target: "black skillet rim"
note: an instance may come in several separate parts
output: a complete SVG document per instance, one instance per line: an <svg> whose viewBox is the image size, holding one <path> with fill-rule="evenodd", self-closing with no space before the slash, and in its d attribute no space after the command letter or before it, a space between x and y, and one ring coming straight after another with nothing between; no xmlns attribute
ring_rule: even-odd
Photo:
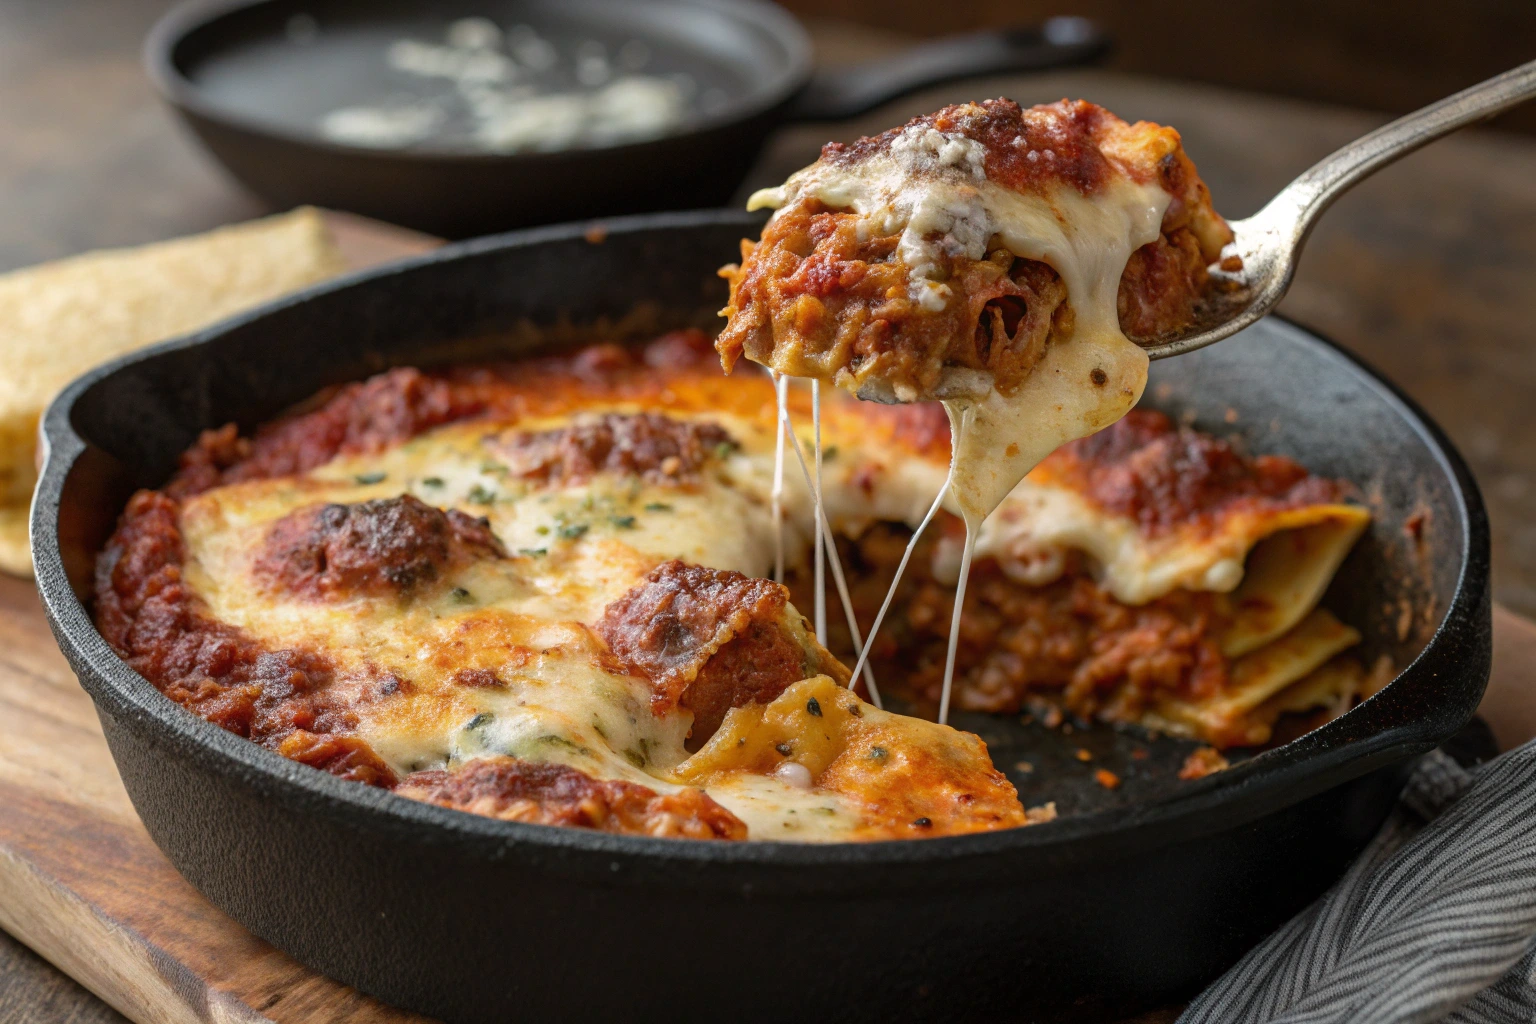
<svg viewBox="0 0 1536 1024"><path fill-rule="evenodd" d="M589 222L520 230L448 245L428 253L334 279L193 333L117 359L79 377L56 397L42 418L44 462L31 513L31 534L38 588L56 637L90 695L109 714L154 722L161 741L202 753L205 768L239 776L264 797L320 805L359 828L420 829L429 841L457 843L499 859L513 853L616 857L638 862L781 867L844 865L869 869L984 860L1013 851L1066 852L1079 841L1114 835L1120 851L1234 828L1362 774L1430 749L1464 723L1476 701L1351 739L1346 736L1362 713L1417 673L1446 674L1461 657L1448 647L1462 637L1486 645L1489 573L1489 528L1481 497L1469 469L1439 427L1405 394L1350 353L1320 335L1282 319L1283 329L1299 332L1394 404L1437 458L1456 491L1463 541L1457 585L1434 633L1417 657L1375 696L1320 729L1187 786L1186 793L1142 806L1096 812L1043 826L941 838L865 843L801 844L763 840L731 844L631 836L503 821L442 808L343 780L297 764L183 710L125 664L102 639L64 573L57 530L63 483L86 444L70 423L74 406L93 385L131 365L166 352L216 343L231 330L321 295L382 280L419 266L582 237ZM736 223L750 229L758 220L734 211L710 210L604 219L608 234ZM845 893L876 877L870 874L841 881Z"/></svg>
<svg viewBox="0 0 1536 1024"><path fill-rule="evenodd" d="M790 63L778 78L729 103L722 111L688 122L682 130L632 142L540 152L496 153L467 150L420 148L388 149L335 142L315 134L239 115L205 99L202 90L177 67L174 56L177 47L193 32L238 12L276 2L272 0L183 0L158 19L143 42L142 57L146 72L161 98L183 113L242 132L337 155L417 163L490 164L501 162L557 162L585 154L617 155L751 120L787 103L808 81L812 71L810 38L792 14L765 0L684 0L688 3L745 19L777 39Z"/></svg>

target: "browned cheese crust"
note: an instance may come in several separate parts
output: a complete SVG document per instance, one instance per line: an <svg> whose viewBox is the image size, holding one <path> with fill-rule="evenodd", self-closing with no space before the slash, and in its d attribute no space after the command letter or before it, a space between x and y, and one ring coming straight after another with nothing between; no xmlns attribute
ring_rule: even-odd
<svg viewBox="0 0 1536 1024"><path fill-rule="evenodd" d="M306 507L284 517L271 527L255 560L255 573L272 588L316 599L344 598L362 594L406 596L441 579L455 562L461 564L484 558L503 558L507 554L484 518L475 518L455 509L445 511L429 505L410 495L351 504L328 504Z"/></svg>

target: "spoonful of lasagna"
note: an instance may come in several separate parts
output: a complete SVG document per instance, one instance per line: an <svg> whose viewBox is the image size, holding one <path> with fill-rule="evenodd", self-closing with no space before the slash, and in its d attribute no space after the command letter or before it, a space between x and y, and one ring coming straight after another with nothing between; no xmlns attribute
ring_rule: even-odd
<svg viewBox="0 0 1536 1024"><path fill-rule="evenodd" d="M1122 417L1142 396L1150 359L1187 352L1231 335L1271 310L1284 294L1310 227L1332 200L1363 177L1421 145L1536 94L1535 61L1407 116L1338 151L1298 178L1255 216L1230 224L1218 215L1175 130L1148 122L1130 124L1088 101L1067 101L1030 108L1002 99L950 106L874 137L826 145L815 163L750 198L749 209L775 209L758 242L743 241L741 263L722 269L731 291L717 348L728 373L743 355L782 378L810 378L815 410L823 381L884 404L942 401L950 419L951 463L948 479L911 543L942 506L961 516L967 526L939 721L945 721L960 611L974 542L982 522L1041 460L1065 442L1094 433ZM780 383L780 430L790 428ZM885 613L883 608L862 651L868 652Z"/></svg>

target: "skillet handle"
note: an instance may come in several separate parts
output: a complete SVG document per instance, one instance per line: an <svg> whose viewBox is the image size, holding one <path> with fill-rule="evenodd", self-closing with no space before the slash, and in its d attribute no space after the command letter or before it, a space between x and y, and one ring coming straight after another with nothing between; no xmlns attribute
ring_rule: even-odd
<svg viewBox="0 0 1536 1024"><path fill-rule="evenodd" d="M892 100L930 86L957 79L1002 73L1039 71L1088 63L1104 55L1112 45L1109 36L1086 18L1054 16L1038 26L994 30L945 37L903 51L892 56L846 68L825 68L818 70L792 103L787 118L791 121L837 121L864 114Z"/></svg>

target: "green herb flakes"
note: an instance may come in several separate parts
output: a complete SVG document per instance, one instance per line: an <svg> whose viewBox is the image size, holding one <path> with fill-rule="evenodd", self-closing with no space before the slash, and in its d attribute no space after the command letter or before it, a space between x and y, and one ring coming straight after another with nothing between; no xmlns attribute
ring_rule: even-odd
<svg viewBox="0 0 1536 1024"><path fill-rule="evenodd" d="M615 515L609 517L609 521L616 527L622 529L634 529L636 524L636 517L632 515Z"/></svg>
<svg viewBox="0 0 1536 1024"><path fill-rule="evenodd" d="M528 557L541 557L547 555L548 549L544 547L538 548L522 548L518 549L518 554Z"/></svg>
<svg viewBox="0 0 1536 1024"><path fill-rule="evenodd" d="M674 509L672 505L662 502L651 502L644 505L644 510L648 512L672 512Z"/></svg>
<svg viewBox="0 0 1536 1024"><path fill-rule="evenodd" d="M375 471L367 473L360 474L355 477L355 480L358 485L369 486L384 482L387 478L387 473L380 471Z"/></svg>
<svg viewBox="0 0 1536 1024"><path fill-rule="evenodd" d="M558 527L557 534L561 539L570 540L574 540L578 539L587 533L589 529L589 524L583 523L567 523Z"/></svg>
<svg viewBox="0 0 1536 1024"><path fill-rule="evenodd" d="M469 490L466 500L473 504L486 505L493 504L497 499L497 493L486 488L482 485L477 483Z"/></svg>
<svg viewBox="0 0 1536 1024"><path fill-rule="evenodd" d="M433 476L424 478L421 482L423 486L435 488L440 488L444 486L446 482L440 477Z"/></svg>
<svg viewBox="0 0 1536 1024"><path fill-rule="evenodd" d="M592 752L589 748L578 744L566 737L555 734L546 734L538 737L537 742L543 744L562 748L583 756L590 756Z"/></svg>
<svg viewBox="0 0 1536 1024"><path fill-rule="evenodd" d="M472 730L481 728L494 720L494 715L489 712L479 712L470 719L468 723L463 727L467 730Z"/></svg>

